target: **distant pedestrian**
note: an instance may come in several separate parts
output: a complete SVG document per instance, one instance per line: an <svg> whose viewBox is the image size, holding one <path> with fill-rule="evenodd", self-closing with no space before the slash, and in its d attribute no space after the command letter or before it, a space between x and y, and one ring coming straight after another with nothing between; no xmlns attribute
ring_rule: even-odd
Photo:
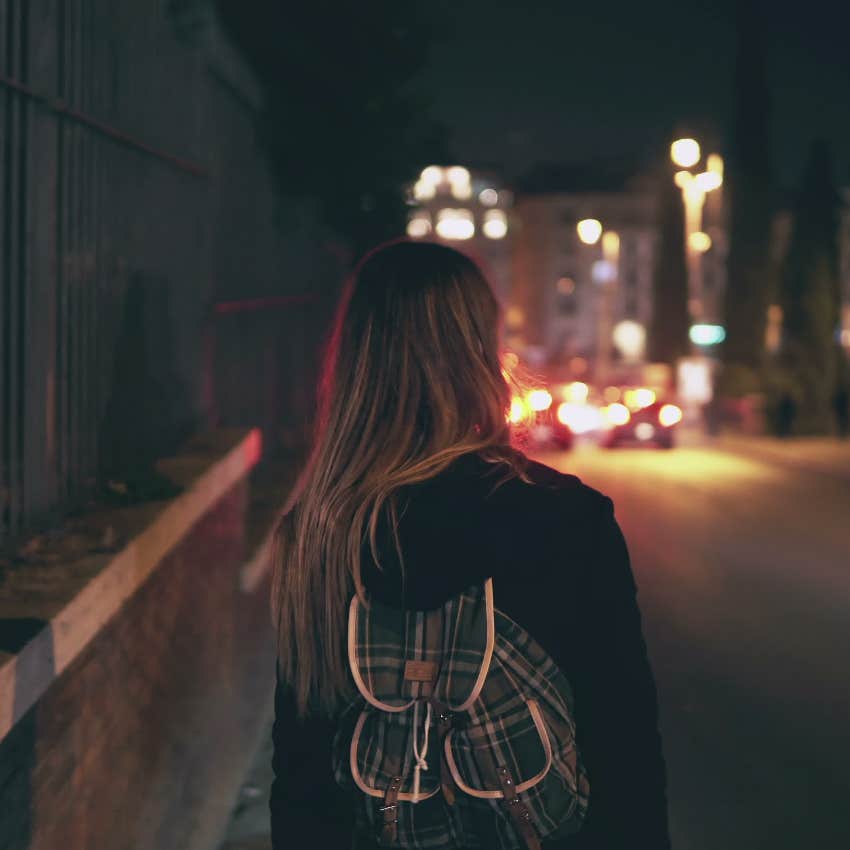
<svg viewBox="0 0 850 850"><path fill-rule="evenodd" d="M511 446L508 419L511 397L499 357L499 303L476 265L460 252L430 242L397 242L376 250L362 261L345 290L326 355L318 421L311 453L277 533L273 602L279 632L271 812L273 850L398 847L620 850L670 848L655 687L645 647L628 552L610 499L573 477L532 461Z"/></svg>
<svg viewBox="0 0 850 850"><path fill-rule="evenodd" d="M850 393L846 384L841 384L837 390L833 399L838 436L842 438L847 438L850 434Z"/></svg>
<svg viewBox="0 0 850 850"><path fill-rule="evenodd" d="M776 414L777 430L777 436L784 438L791 435L796 417L797 407L796 402L791 392L785 391L781 396L778 402Z"/></svg>

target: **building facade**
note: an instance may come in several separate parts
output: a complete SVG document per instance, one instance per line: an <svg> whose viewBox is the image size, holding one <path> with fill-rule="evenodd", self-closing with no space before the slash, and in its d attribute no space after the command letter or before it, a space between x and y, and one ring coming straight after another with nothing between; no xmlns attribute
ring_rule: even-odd
<svg viewBox="0 0 850 850"><path fill-rule="evenodd" d="M466 253L479 263L492 285L504 310L510 310L512 286L512 256L516 224L513 214L513 195L495 175L481 171L472 171L462 166L441 166L431 165L423 170L417 182L409 189L408 202L411 208L408 218L407 233L409 237L448 244Z"/></svg>
<svg viewBox="0 0 850 850"><path fill-rule="evenodd" d="M516 344L542 351L546 361L561 363L578 357L590 361L596 360L603 345L613 349L612 330L625 319L647 329L652 311L652 277L656 242L655 197L646 185L636 183L620 192L524 194L518 197L515 212L518 223L514 255L514 320L510 329ZM615 232L620 239L616 258L605 257L601 237L596 244L585 244L579 236L577 224L586 218L599 221L604 231ZM607 351L616 360L617 352Z"/></svg>

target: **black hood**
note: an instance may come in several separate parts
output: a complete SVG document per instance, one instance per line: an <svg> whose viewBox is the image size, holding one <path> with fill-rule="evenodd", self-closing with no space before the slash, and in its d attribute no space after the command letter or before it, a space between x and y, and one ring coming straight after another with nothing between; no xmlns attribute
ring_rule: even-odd
<svg viewBox="0 0 850 850"><path fill-rule="evenodd" d="M379 524L377 546L380 569L376 565L368 541L362 549L362 574L366 589L384 602L431 609L480 578L512 568L520 570L529 558L553 557L552 539L570 526L577 530L590 503L605 498L581 483L575 476L563 474L536 462L524 460L531 484L515 477L501 483L509 469L505 463L490 464L474 453L463 455L432 479L406 487L399 495L399 541L403 559L402 571L396 546L385 522Z"/></svg>

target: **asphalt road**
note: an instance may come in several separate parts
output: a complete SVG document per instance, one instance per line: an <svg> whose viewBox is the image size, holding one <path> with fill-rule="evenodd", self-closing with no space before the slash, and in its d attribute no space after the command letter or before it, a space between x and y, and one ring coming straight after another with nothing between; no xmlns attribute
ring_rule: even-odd
<svg viewBox="0 0 850 850"><path fill-rule="evenodd" d="M657 679L669 785L671 825L675 850L832 850L850 847L850 480L703 446L669 452L637 449L541 454L539 459L575 475L612 497L630 548L647 639Z"/></svg>

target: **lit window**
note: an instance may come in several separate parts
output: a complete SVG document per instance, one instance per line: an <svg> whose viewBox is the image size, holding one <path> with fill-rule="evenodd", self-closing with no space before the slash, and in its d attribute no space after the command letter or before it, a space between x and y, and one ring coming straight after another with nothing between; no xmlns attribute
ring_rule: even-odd
<svg viewBox="0 0 850 850"><path fill-rule="evenodd" d="M475 232L475 226L471 211L466 209L452 209L448 208L439 211L437 215L436 231L439 236L448 240L465 240L471 238Z"/></svg>
<svg viewBox="0 0 850 850"><path fill-rule="evenodd" d="M616 270L614 264L607 260L598 260L593 263L592 268L592 276L594 281L601 284L608 283L614 280L616 274Z"/></svg>
<svg viewBox="0 0 850 850"><path fill-rule="evenodd" d="M413 194L416 200L427 200L433 198L435 195L435 184L431 183L421 178L414 186Z"/></svg>
<svg viewBox="0 0 850 850"><path fill-rule="evenodd" d="M461 166L453 166L448 169L447 174L447 179L452 185L457 184L469 184L471 179L469 170Z"/></svg>
<svg viewBox="0 0 850 850"><path fill-rule="evenodd" d="M454 197L459 200L468 200L472 194L472 189L471 184L467 183L453 182L451 185L451 192Z"/></svg>
<svg viewBox="0 0 850 850"><path fill-rule="evenodd" d="M420 179L422 182L430 185L435 186L442 182L444 178L443 169L438 166L432 165L427 167L421 172Z"/></svg>
<svg viewBox="0 0 850 850"><path fill-rule="evenodd" d="M482 230L489 239L502 239L507 233L508 228L506 214L501 210L490 210L485 213Z"/></svg>
<svg viewBox="0 0 850 850"><path fill-rule="evenodd" d="M432 230L430 216L426 213L420 212L411 217L407 225L407 234L412 238L421 238L427 236Z"/></svg>

